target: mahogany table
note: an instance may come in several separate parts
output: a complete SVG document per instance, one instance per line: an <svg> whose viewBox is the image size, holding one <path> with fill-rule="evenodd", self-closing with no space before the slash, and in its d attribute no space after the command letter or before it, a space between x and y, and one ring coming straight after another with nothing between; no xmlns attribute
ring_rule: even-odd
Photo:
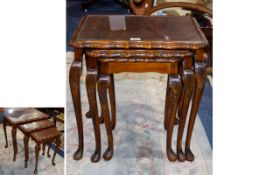
<svg viewBox="0 0 280 175"><path fill-rule="evenodd" d="M16 159L16 155L18 150L17 147L16 132L17 134L17 127L22 124L28 123L34 121L46 119L48 118L48 115L45 114L35 109L27 108L5 108L5 112L3 114L4 118L3 122L3 126L6 142L5 148L9 147L8 146L7 135L6 130L6 126L7 124L12 126L12 130L11 131L13 143L14 153L13 161L17 160Z"/></svg>
<svg viewBox="0 0 280 175"><path fill-rule="evenodd" d="M92 117L96 142L96 150L91 158L92 162L99 162L101 151L101 143L99 123L102 117L104 121L108 138L108 147L103 155L104 160L110 160L113 155L113 137L112 130L115 126L115 102L113 74L123 72L155 72L168 74L165 111L164 121L164 125L167 130L166 150L168 159L171 161L193 160L193 155L190 149L190 141L193 127L205 81L205 61L203 57L203 49L208 43L206 38L199 28L197 22L189 16L101 16L88 15L83 17L72 38L69 43L74 49L74 60L71 66L69 74L69 81L74 107L78 130L79 145L77 150L74 154L74 160L82 159L84 146L83 137L83 126L81 110L80 85L80 78L82 70L82 58L85 54L87 71L86 82L90 108L90 112ZM193 103L189 122L185 154L182 152L181 143L185 122L187 112L190 100L193 93ZM172 149L171 143L175 117L178 111L180 117L177 141L177 155ZM97 116L96 85L98 90L101 106L101 118ZM113 107L111 110L111 120L108 107L107 94L107 90L109 90L110 102Z"/></svg>

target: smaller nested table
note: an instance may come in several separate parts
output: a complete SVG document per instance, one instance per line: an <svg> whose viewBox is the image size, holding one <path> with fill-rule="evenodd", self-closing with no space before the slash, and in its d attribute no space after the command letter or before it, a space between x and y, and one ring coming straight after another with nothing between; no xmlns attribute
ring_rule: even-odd
<svg viewBox="0 0 280 175"><path fill-rule="evenodd" d="M38 161L39 153L41 146L40 148L40 144L49 144L54 141L55 141L56 145L53 156L52 160L52 164L54 167L55 163L54 160L59 147L61 143L60 137L61 133L55 128L48 128L43 130L34 132L31 133L31 138L36 142L35 151L35 165L34 174L37 174L38 170L37 172Z"/></svg>
<svg viewBox="0 0 280 175"><path fill-rule="evenodd" d="M14 153L13 161L17 160L16 159L16 155L18 151L17 146L17 142L16 138L17 128L19 125L35 121L46 119L48 118L48 115L45 114L35 109L27 108L5 108L5 112L3 114L4 118L3 122L3 126L6 142L5 148L9 147L8 146L7 135L6 130L6 126L7 124L13 127L11 131L13 143Z"/></svg>
<svg viewBox="0 0 280 175"><path fill-rule="evenodd" d="M54 128L55 126L54 122L52 122L48 120L39 120L41 121L36 121L21 125L18 127L24 134L24 141L25 159L25 168L27 168L27 164L29 157L29 148L28 144L31 133L42 130L49 128ZM45 152L45 143L43 146L43 156ZM48 153L48 157L50 157L49 153L50 147L50 142L49 144Z"/></svg>

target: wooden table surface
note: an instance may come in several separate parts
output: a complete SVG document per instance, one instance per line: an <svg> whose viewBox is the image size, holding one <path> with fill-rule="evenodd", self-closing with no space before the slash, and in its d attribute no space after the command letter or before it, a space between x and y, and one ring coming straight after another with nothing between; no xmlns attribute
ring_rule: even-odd
<svg viewBox="0 0 280 175"><path fill-rule="evenodd" d="M191 16L122 16L118 15L114 16L90 15L83 17L78 27L70 41L70 45L75 48L123 48L156 49L184 49L189 48L196 49L204 47L208 44L207 40L202 32L197 29L197 23L193 20ZM118 25L118 24L125 27L118 30L114 29L114 25Z"/></svg>

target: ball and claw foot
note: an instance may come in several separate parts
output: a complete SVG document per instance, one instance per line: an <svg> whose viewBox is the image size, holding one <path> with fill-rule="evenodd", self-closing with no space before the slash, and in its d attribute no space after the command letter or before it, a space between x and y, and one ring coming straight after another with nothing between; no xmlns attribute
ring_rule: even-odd
<svg viewBox="0 0 280 175"><path fill-rule="evenodd" d="M169 160L169 161L173 162L177 160L177 155L172 151L174 150L171 150L167 151L167 156Z"/></svg>
<svg viewBox="0 0 280 175"><path fill-rule="evenodd" d="M6 143L5 148L8 148L8 145Z"/></svg>
<svg viewBox="0 0 280 175"><path fill-rule="evenodd" d="M13 160L14 161L16 161L16 157L14 155Z"/></svg>
<svg viewBox="0 0 280 175"><path fill-rule="evenodd" d="M27 162L25 162L24 168L27 168Z"/></svg>
<svg viewBox="0 0 280 175"><path fill-rule="evenodd" d="M37 174L38 173L37 170L34 170L34 174Z"/></svg>
<svg viewBox="0 0 280 175"><path fill-rule="evenodd" d="M106 148L108 149L104 152L103 156L104 160L108 161L109 160L112 158L113 154L113 149L111 148Z"/></svg>
<svg viewBox="0 0 280 175"><path fill-rule="evenodd" d="M177 153L177 157L180 162L183 162L187 159L185 154L183 152L181 148Z"/></svg>
<svg viewBox="0 0 280 175"><path fill-rule="evenodd" d="M101 152L99 151L95 151L93 155L91 157L91 162L95 163L99 161L101 156Z"/></svg>
<svg viewBox="0 0 280 175"><path fill-rule="evenodd" d="M78 160L82 159L83 155L83 149L79 149L79 147L76 152L75 152L73 156L74 160Z"/></svg>
<svg viewBox="0 0 280 175"><path fill-rule="evenodd" d="M54 162L52 162L52 165L55 166L57 164Z"/></svg>
<svg viewBox="0 0 280 175"><path fill-rule="evenodd" d="M186 159L189 161L193 161L194 160L194 156L190 149L187 149L186 152Z"/></svg>

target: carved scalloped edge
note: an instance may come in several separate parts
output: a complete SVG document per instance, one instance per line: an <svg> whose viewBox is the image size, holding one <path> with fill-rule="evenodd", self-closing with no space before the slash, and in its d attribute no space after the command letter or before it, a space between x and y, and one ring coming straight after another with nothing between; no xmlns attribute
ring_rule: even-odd
<svg viewBox="0 0 280 175"><path fill-rule="evenodd" d="M167 62L170 63L177 63L181 61L183 59L181 58L98 58L99 61L104 62L149 62L156 63L154 62L161 63Z"/></svg>
<svg viewBox="0 0 280 175"><path fill-rule="evenodd" d="M181 57L192 56L193 54L193 52L186 50L182 51L178 50L154 50L88 50L86 53L87 56L94 57L99 57L97 58L104 57L115 57L113 58L120 57L124 58L137 57L151 58L158 57L164 58L177 57Z"/></svg>
<svg viewBox="0 0 280 175"><path fill-rule="evenodd" d="M197 49L202 48L208 45L208 41L207 40L203 41L174 41L170 42L162 41L116 41L104 40L94 41L79 40L75 41L70 41L70 45L73 47L78 48L89 48L106 49L110 49L114 48L119 49L139 48L146 49Z"/></svg>

